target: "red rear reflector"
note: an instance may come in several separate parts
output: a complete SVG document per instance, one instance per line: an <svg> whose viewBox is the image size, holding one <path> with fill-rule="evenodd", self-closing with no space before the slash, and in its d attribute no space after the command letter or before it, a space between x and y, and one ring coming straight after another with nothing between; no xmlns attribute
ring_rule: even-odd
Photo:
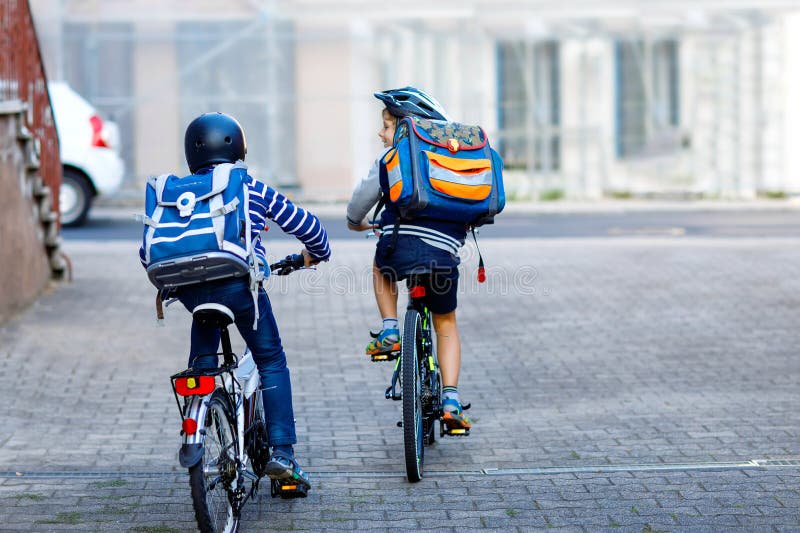
<svg viewBox="0 0 800 533"><path fill-rule="evenodd" d="M92 127L93 134L92 135L92 146L97 147L109 147L105 141L102 136L103 123L101 118L97 115L93 115L89 120Z"/></svg>
<svg viewBox="0 0 800 533"><path fill-rule="evenodd" d="M182 396L203 395L211 393L215 387L215 380L213 376L198 376L194 377L187 377L177 378L175 381L175 388L178 395Z"/></svg>
<svg viewBox="0 0 800 533"><path fill-rule="evenodd" d="M197 430L197 424L196 420L189 418L183 419L182 429L185 434L190 435L194 434Z"/></svg>
<svg viewBox="0 0 800 533"><path fill-rule="evenodd" d="M421 298L425 296L426 295L426 291L424 286L415 286L410 288L410 294L411 298Z"/></svg>
<svg viewBox="0 0 800 533"><path fill-rule="evenodd" d="M479 267L477 277L478 282L483 284L486 280L486 276L484 267Z"/></svg>

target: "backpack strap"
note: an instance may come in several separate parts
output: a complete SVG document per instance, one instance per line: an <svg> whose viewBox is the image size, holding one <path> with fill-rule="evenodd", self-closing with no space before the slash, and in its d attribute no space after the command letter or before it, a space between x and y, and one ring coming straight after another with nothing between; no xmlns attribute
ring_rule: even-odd
<svg viewBox="0 0 800 533"><path fill-rule="evenodd" d="M210 197L209 202L209 211L211 214L211 220L216 236L218 245L221 249L223 246L225 227L225 219L221 215L224 209L222 192L228 185L230 181L230 175L233 165L228 163L223 163L215 166L213 170L212 181L212 190L220 192Z"/></svg>
<svg viewBox="0 0 800 533"><path fill-rule="evenodd" d="M382 209L386 203L386 195L382 193L379 200L373 213L371 224L374 226L378 216Z"/></svg>
<svg viewBox="0 0 800 533"><path fill-rule="evenodd" d="M249 188L245 183L244 188L244 201L246 244L249 255L248 259L250 274L250 289L253 297L254 311L254 317L253 330L256 330L260 314L258 302L258 292L265 277L264 271L260 265L258 257L256 253L256 245L257 241L252 239L251 225L252 223L249 214Z"/></svg>
<svg viewBox="0 0 800 533"><path fill-rule="evenodd" d="M148 227L144 237L144 243L145 263L150 264L150 250L154 234L157 226L164 211L161 201L162 196L167 180L171 174L163 174L156 177L150 177L147 184L154 189L156 201L156 204L151 217L145 216L143 221Z"/></svg>
<svg viewBox="0 0 800 533"><path fill-rule="evenodd" d="M394 224L391 237L391 241L387 247L387 255L392 256L396 248L400 223L405 220L398 216ZM386 195L382 193L373 215L371 223L374 227L378 215L386 203Z"/></svg>
<svg viewBox="0 0 800 533"><path fill-rule="evenodd" d="M387 257L391 257L396 249L398 237L399 228L402 223L408 221L399 216L398 216L394 224L392 231L390 243L387 247Z"/></svg>
<svg viewBox="0 0 800 533"><path fill-rule="evenodd" d="M249 187L243 178L242 181L243 195L244 231L245 248L248 254L249 274L249 287L253 298L254 310L254 320L252 328L256 331L260 314L258 302L259 290L264 279L264 272L260 266L256 250L257 241L252 238L252 222L249 215L250 193ZM212 220L216 220L220 216L231 212L239 207L239 199L235 198L226 205L214 205L210 206L212 213ZM216 179L216 173L218 168L224 165L225 176L229 181L231 172L235 169L242 169L247 176L247 165L240 160L232 164L225 164L217 165L214 170L215 188L217 184Z"/></svg>
<svg viewBox="0 0 800 533"><path fill-rule="evenodd" d="M472 226L471 231L479 256L479 264L477 276L478 283L484 283L486 279L484 263L478 244L474 225Z"/></svg>
<svg viewBox="0 0 800 533"><path fill-rule="evenodd" d="M223 216L231 212L235 211L239 204L239 200L237 196L230 202L217 209L211 211L210 214L213 217Z"/></svg>

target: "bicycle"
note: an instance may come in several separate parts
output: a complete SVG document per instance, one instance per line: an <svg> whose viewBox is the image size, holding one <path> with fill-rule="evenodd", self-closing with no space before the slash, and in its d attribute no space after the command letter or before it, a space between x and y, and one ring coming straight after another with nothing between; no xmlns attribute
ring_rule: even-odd
<svg viewBox="0 0 800 533"><path fill-rule="evenodd" d="M396 360L390 386L385 390L385 398L402 402L402 419L397 425L403 428L406 473L410 483L422 480L424 465L424 448L435 443L435 424L438 419L440 426L439 436L469 436L469 429L449 429L443 421L441 377L433 339L432 316L424 301L430 273L412 274L408 279L409 301L404 318L400 352L372 355L372 361ZM470 408L469 403L462 408ZM396 390L399 382L400 392Z"/></svg>
<svg viewBox="0 0 800 533"><path fill-rule="evenodd" d="M234 313L224 305L209 303L197 306L193 311L193 319L220 331L222 353L200 355L196 358L214 358L215 365L223 355L223 365L209 369L189 369L171 376L172 389L182 418L181 435L183 440L179 455L179 461L182 467L188 468L194 511L200 531L232 533L237 531L243 506L252 497L258 494L260 480L265 476L269 458L268 437L258 370L248 348L239 359L232 350L228 328L234 321ZM270 480L270 496L288 498L307 497L306 486L290 480ZM286 275L304 266L303 256L297 253L269 266L276 275ZM184 399L182 407L179 397Z"/></svg>

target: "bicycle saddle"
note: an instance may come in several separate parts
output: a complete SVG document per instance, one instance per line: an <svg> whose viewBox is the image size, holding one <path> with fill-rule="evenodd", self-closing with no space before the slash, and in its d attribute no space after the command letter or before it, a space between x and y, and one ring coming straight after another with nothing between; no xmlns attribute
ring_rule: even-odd
<svg viewBox="0 0 800 533"><path fill-rule="evenodd" d="M227 307L223 305L214 303L207 303L196 306L192 313L195 320L201 323L221 328L226 327L234 322L235 318L233 312Z"/></svg>

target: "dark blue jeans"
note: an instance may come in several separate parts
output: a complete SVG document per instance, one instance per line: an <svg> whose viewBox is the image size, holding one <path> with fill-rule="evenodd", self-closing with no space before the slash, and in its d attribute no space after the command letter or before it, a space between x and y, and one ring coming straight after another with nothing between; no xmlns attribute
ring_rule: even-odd
<svg viewBox="0 0 800 533"><path fill-rule="evenodd" d="M182 287L177 292L177 297L190 312L197 306L204 303L218 303L226 306L234 313L236 326L251 351L260 374L266 420L270 446L296 444L296 437L292 401L290 374L269 299L263 288L259 288L258 302L259 314L257 329L253 330L254 312L254 302L246 278L235 278ZM193 321L189 364L190 368L198 355L218 352L220 343L219 330L202 326ZM208 358L201 358L197 367L214 367L213 362Z"/></svg>

